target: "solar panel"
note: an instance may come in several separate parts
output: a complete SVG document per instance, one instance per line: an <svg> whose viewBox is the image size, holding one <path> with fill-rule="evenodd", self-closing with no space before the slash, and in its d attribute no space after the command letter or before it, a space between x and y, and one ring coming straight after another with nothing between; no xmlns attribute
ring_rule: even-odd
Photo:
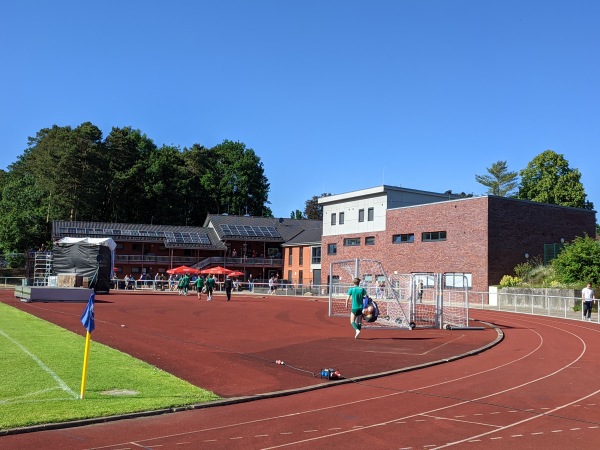
<svg viewBox="0 0 600 450"><path fill-rule="evenodd" d="M240 225L227 225L221 224L221 229L222 233L227 236L239 236L262 237L267 237L280 238L281 236L275 227L258 226Z"/></svg>

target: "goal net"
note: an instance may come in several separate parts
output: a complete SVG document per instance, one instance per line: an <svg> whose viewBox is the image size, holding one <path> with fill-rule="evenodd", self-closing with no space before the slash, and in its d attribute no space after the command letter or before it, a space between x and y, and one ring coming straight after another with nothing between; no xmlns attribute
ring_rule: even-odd
<svg viewBox="0 0 600 450"><path fill-rule="evenodd" d="M468 327L468 280L458 280L455 276L450 283L443 273L386 274L380 261L368 259L354 259L331 262L330 267L329 294L329 316L349 316L350 304L346 309L345 302L349 288L353 285L352 280L356 277L361 278L361 286L365 288L369 296L378 303L379 317L375 322L363 323L363 327L376 328L425 328Z"/></svg>
<svg viewBox="0 0 600 450"><path fill-rule="evenodd" d="M409 320L410 314L410 291L408 282L401 285L395 283L393 288L390 280L384 270L381 262L369 259L353 259L331 262L330 267L329 292L329 315L348 317L350 313L350 304L347 308L345 302L349 288L353 285L353 280L356 276L361 279L361 286L365 288L368 294L377 304L379 311L378 319L374 322L369 323L363 322L363 327L374 328L412 328Z"/></svg>

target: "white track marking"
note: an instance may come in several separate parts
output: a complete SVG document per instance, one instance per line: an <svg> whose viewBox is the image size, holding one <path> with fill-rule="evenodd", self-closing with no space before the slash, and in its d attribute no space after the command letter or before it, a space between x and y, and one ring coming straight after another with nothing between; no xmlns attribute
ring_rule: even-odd
<svg viewBox="0 0 600 450"><path fill-rule="evenodd" d="M0 334L10 341L22 351L26 354L44 370L47 374L51 376L62 390L66 392L74 399L78 399L79 397L61 378L48 367L36 356L21 344L17 341L4 332L5 331L0 330Z"/></svg>

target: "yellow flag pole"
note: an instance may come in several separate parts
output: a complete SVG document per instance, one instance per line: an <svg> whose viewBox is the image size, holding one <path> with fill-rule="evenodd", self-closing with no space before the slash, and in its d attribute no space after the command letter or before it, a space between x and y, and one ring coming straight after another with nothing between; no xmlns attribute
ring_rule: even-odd
<svg viewBox="0 0 600 450"><path fill-rule="evenodd" d="M81 387L80 395L80 399L83 399L85 391L87 374L88 359L90 343L90 337L91 335L89 331L87 331L86 336L83 367Z"/></svg>

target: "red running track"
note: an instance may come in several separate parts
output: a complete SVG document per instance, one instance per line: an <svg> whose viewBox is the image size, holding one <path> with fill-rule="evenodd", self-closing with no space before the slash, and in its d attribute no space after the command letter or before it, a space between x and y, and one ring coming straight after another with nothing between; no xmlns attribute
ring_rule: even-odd
<svg viewBox="0 0 600 450"><path fill-rule="evenodd" d="M473 318L493 323L503 330L505 337L501 344L477 355L413 371L281 397L198 410L57 430L0 437L0 448L103 448L107 449L144 448L176 449L227 448L253 449L286 448L310 449L319 448L370 449L407 448L508 448L531 449L597 448L600 428L600 388L594 386L600 353L596 345L600 328L592 323L487 311L471 311ZM369 351L363 348L353 353L356 360ZM415 335L425 330L414 330Z"/></svg>

